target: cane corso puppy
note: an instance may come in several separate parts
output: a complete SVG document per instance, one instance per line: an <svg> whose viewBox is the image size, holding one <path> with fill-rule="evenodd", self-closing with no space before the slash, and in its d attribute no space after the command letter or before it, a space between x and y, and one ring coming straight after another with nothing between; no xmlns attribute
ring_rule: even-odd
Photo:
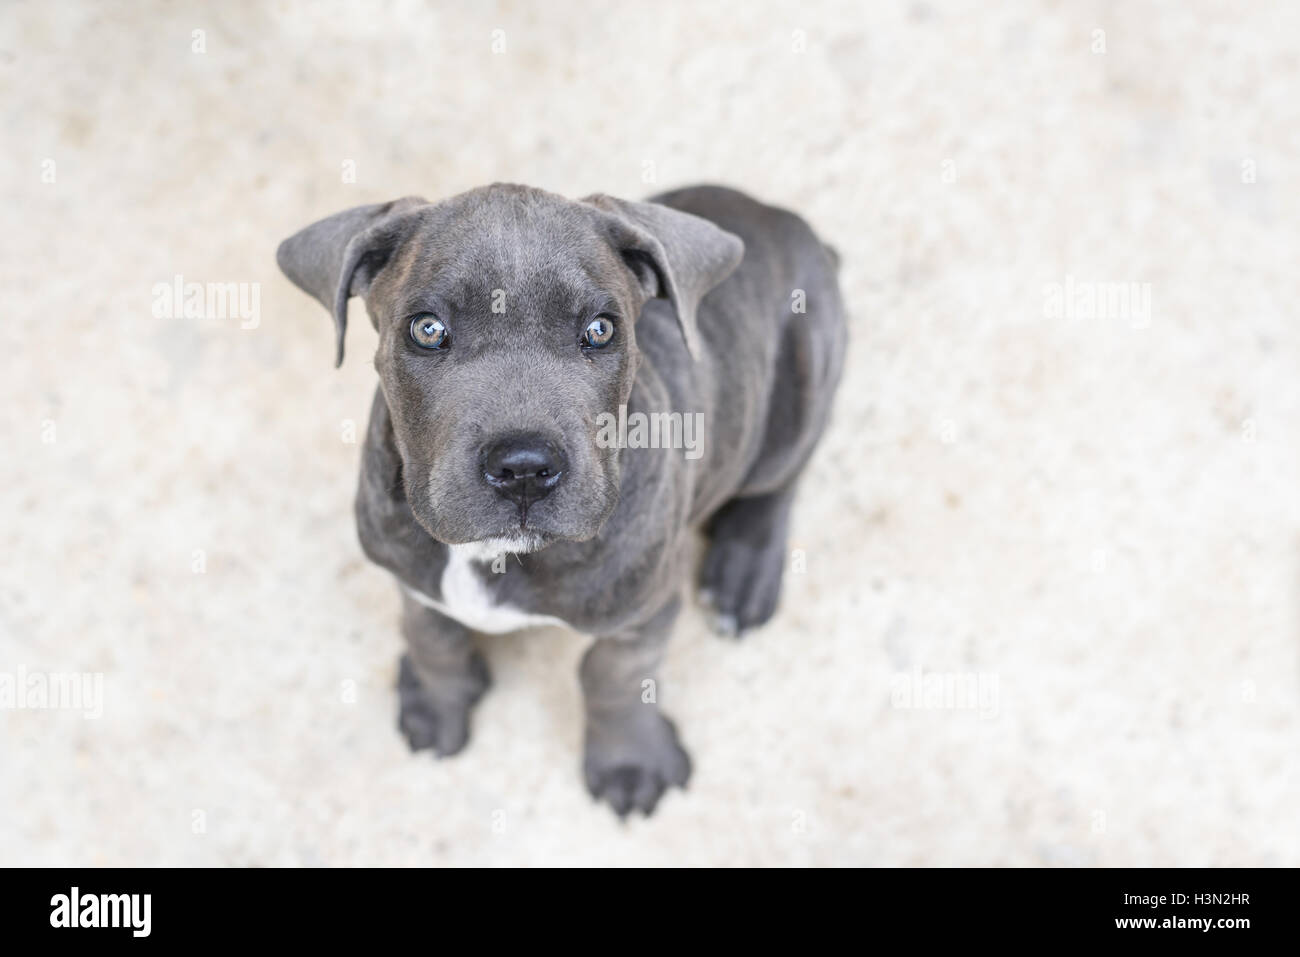
<svg viewBox="0 0 1300 957"><path fill-rule="evenodd" d="M579 668L587 719L583 768L588 789L623 815L636 808L649 815L667 787L686 784L692 766L673 725L655 704L654 677L691 573L696 532L709 543L698 574L699 595L719 630L735 635L766 622L776 609L787 553L787 528L797 481L824 429L840 373L846 333L834 254L799 217L720 186L687 187L640 203L596 195L575 201L534 188L496 183L436 203L413 197L350 209L310 225L280 244L277 261L287 276L333 313L341 363L349 298L362 296L378 335L378 383L365 442L356 512L362 549L400 583L406 646L399 673L399 726L411 747L450 756L466 746L471 709L490 684L474 635L561 624L594 639Z"/></svg>

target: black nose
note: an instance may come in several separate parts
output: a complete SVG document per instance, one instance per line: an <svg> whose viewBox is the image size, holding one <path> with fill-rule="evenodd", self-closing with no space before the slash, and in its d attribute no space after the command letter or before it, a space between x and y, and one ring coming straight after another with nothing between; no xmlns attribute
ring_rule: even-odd
<svg viewBox="0 0 1300 957"><path fill-rule="evenodd" d="M560 483L565 467L564 457L550 442L538 435L521 435L502 440L488 447L483 456L483 472L485 480L502 496L525 507L549 494Z"/></svg>

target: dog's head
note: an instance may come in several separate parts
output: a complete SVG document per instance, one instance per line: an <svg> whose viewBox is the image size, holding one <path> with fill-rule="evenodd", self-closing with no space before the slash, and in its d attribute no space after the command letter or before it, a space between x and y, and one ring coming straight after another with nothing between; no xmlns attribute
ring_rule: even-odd
<svg viewBox="0 0 1300 957"><path fill-rule="evenodd" d="M734 269L744 253L741 241L708 221L661 205L594 196L578 202L526 187L497 184L434 203L415 198L347 210L309 226L280 244L277 259L286 276L333 312L341 364L349 297L362 296L380 337L375 362L392 419L407 498L418 521L437 539L448 544L482 542L513 551L531 551L557 540L584 540L596 535L617 504L620 450L597 443L597 416L627 403L639 363L634 324L649 297L669 300L691 356L701 348L694 315L699 300Z"/></svg>

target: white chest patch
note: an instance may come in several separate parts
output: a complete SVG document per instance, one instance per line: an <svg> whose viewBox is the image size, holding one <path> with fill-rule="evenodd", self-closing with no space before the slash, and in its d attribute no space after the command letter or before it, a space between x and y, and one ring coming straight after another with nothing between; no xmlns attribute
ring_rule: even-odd
<svg viewBox="0 0 1300 957"><path fill-rule="evenodd" d="M440 582L442 601L403 585L404 590L417 602L433 609L475 631L494 634L501 634L528 628L550 626L572 627L557 617L530 613L506 604L496 603L484 582L484 575L493 574L488 567L497 553L487 554L483 546L474 544L449 546L448 560Z"/></svg>

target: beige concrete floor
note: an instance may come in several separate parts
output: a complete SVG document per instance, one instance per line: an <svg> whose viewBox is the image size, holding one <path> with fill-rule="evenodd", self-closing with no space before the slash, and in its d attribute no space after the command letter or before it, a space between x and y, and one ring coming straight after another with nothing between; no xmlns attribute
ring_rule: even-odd
<svg viewBox="0 0 1300 957"><path fill-rule="evenodd" d="M371 8L308 4L9 4L0 18L0 291L0 515L0 672L102 674L102 718L61 710L0 710L0 862L44 864L873 864L1156 865L1299 864L1300 601L1299 276L1300 6L1172 1L1167 3L622 4L402 4ZM521 181L575 196L600 190L632 197L691 181L723 181L804 213L842 253L853 338L834 426L812 468L793 533L805 560L774 623L738 647L711 636L694 608L679 626L661 692L696 760L691 792L669 796L654 819L621 826L579 784L578 638L553 631L491 640L496 685L477 713L470 750L448 763L409 754L393 727L397 597L389 578L362 559L349 513L359 452L346 431L368 412L374 334L355 303L347 365L335 372L328 317L276 272L275 244L307 221L348 206L417 192L433 199L493 180ZM259 283L259 322L155 317L154 286L184 280ZM985 681L984 707L901 707L916 671ZM1135 282L1150 312L1056 310L1054 294Z"/></svg>

